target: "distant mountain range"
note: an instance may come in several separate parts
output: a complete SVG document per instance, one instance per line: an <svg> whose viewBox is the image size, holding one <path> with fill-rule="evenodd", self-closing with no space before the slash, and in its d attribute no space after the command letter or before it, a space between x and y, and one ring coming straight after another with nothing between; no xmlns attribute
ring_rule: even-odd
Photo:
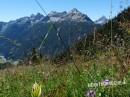
<svg viewBox="0 0 130 97"><path fill-rule="evenodd" d="M46 34L47 32L48 34L48 36L42 46L41 51L42 54L51 56L54 55L58 54L66 49L64 45L68 46L71 46L76 42L84 37L88 34L92 34L90 33L93 32L94 27L100 24L105 24L107 20L105 17L100 18L98 21L94 22L85 14L82 13L75 8L68 12L64 11L65 12L58 12L54 11L50 12L47 16L45 16L39 13L35 15L34 14L29 17L24 17L13 21L7 22L0 22L0 54L5 56L6 57L15 59L22 58L28 55L32 48L38 48ZM57 33L58 31L62 39L62 43L57 36ZM55 28L51 26L55 24Z"/></svg>

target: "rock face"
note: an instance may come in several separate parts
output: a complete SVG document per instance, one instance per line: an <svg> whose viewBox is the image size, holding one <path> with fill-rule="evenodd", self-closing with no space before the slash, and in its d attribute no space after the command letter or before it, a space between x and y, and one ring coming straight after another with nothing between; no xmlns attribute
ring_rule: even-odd
<svg viewBox="0 0 130 97"><path fill-rule="evenodd" d="M86 15L82 13L76 9L72 9L71 11L67 12L66 11L62 12L54 12L56 11L51 12L46 16L43 15L39 13L35 15L34 14L29 17L25 17L12 21L6 23L2 22L0 22L0 53L6 57L7 58L8 57L17 59L18 58L22 58L28 54L31 50L33 48L38 48L40 45L47 32L49 32L48 36L43 44L41 48L41 52L44 54L49 55L51 56L59 53L65 50L65 45L64 47L63 42L61 42L57 36L57 32L59 32L60 36L61 36L62 40L66 46L70 46L79 39L79 36L81 38L88 34L92 32L95 25L95 23ZM56 27L52 27L52 24L56 25L54 26Z"/></svg>

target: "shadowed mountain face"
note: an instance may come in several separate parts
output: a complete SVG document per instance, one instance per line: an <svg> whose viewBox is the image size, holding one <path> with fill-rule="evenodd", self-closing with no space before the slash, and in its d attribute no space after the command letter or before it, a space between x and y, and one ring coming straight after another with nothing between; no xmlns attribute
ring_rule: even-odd
<svg viewBox="0 0 130 97"><path fill-rule="evenodd" d="M43 54L52 56L53 55L58 54L66 49L64 45L66 45L66 47L73 45L75 42L87 35L87 34L92 32L95 25L94 23L87 15L83 14L76 9L73 9L69 12L54 12L54 11L49 13L48 16L43 16L43 15L39 13L35 15L31 15L30 17L25 17L12 21L6 23L2 22L0 22L0 35L5 37L3 38L2 36L0 39L0 54L4 55L4 56L16 59L18 58L22 58L28 54L31 50L33 48L38 48L47 32L49 32L48 36L42 46L41 51ZM57 37L57 33L58 31L62 39L62 41ZM55 26L55 28L53 27L52 26L53 23Z"/></svg>

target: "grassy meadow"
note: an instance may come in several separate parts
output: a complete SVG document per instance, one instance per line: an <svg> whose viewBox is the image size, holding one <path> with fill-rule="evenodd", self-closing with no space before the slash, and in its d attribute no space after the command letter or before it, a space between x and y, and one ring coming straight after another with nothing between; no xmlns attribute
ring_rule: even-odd
<svg viewBox="0 0 130 97"><path fill-rule="evenodd" d="M14 67L6 69L0 71L0 97L31 97L31 93L33 84L36 82L42 86L42 92L41 97L130 97L130 71L125 72L125 70L122 70L116 57L111 56L99 55L101 56L97 59L90 60L86 62L79 61L80 58L76 60L76 64L80 72L78 72L73 63L68 63L64 65L60 65L54 64L52 65L48 62L44 62L40 64L32 66L22 66ZM96 83L103 82L106 80L118 82L119 80L120 82L113 85L95 86L88 86L92 83ZM89 91L94 91L96 95L97 96L88 96Z"/></svg>

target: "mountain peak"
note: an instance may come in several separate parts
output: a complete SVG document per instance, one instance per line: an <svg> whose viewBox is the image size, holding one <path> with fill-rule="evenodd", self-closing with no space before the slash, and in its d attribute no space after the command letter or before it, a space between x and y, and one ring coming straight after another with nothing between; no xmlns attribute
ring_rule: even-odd
<svg viewBox="0 0 130 97"><path fill-rule="evenodd" d="M106 20L108 19L104 16L103 16L99 19L103 19Z"/></svg>
<svg viewBox="0 0 130 97"><path fill-rule="evenodd" d="M101 17L97 20L95 22L96 24L100 24L103 25L108 22L108 19L104 16Z"/></svg>
<svg viewBox="0 0 130 97"><path fill-rule="evenodd" d="M45 16L40 13L37 13L35 16L36 19L40 19Z"/></svg>
<svg viewBox="0 0 130 97"><path fill-rule="evenodd" d="M82 13L80 11L75 8L74 8L68 13Z"/></svg>

